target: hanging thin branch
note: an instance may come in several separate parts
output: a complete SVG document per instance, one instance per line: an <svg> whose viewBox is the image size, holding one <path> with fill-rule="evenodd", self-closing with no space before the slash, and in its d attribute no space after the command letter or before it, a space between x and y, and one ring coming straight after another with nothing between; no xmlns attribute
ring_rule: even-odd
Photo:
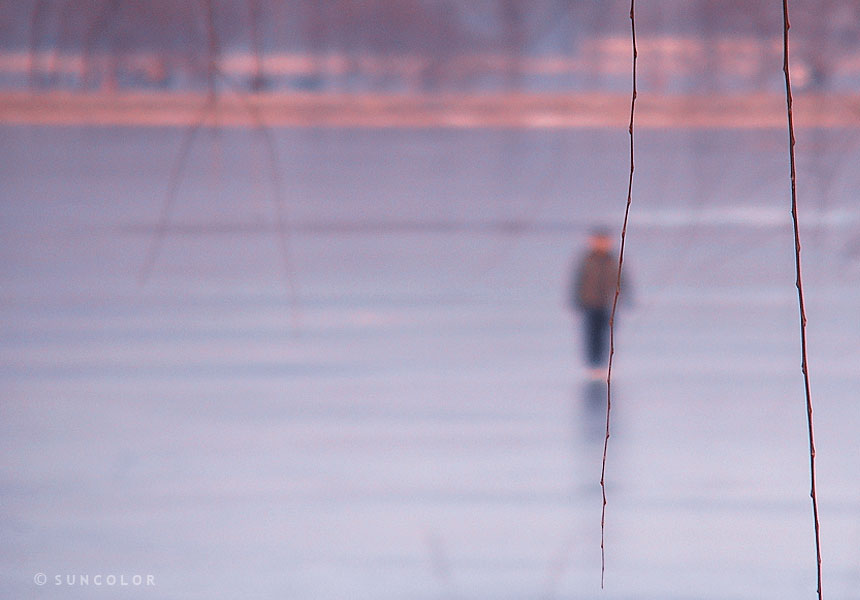
<svg viewBox="0 0 860 600"><path fill-rule="evenodd" d="M160 215L156 225L154 236L150 245L139 275L139 282L142 286L146 284L153 270L165 238L170 221L182 176L195 138L200 130L204 125L210 112L214 110L213 99L209 97L201 109L199 114L185 134L181 143L179 154L168 179L168 192L162 207Z"/></svg>
<svg viewBox="0 0 860 600"><path fill-rule="evenodd" d="M218 78L235 90L250 116L256 130L261 137L268 156L277 229L281 250L285 280L289 288L292 308L294 330L299 331L298 286L292 264L284 197L284 184L278 167L279 159L274 136L264 121L256 105L248 101L239 86L223 73L218 65L219 45L216 33L212 0L204 0L205 18L207 38L207 99L198 118L187 132L180 149L179 157L170 176L167 197L163 206L154 237L140 275L140 281L144 285L152 271L168 227L181 176L195 138L211 112L213 130L218 131Z"/></svg>
<svg viewBox="0 0 860 600"><path fill-rule="evenodd" d="M284 196L285 185L279 167L280 160L274 135L265 122L257 106L244 96L238 86L219 69L218 73L227 84L235 88L238 96L243 103L254 124L255 129L261 138L268 157L278 239L280 244L284 278L289 290L294 331L299 331L300 325L299 300L299 288L295 269L293 265L289 234L289 227Z"/></svg>
<svg viewBox="0 0 860 600"><path fill-rule="evenodd" d="M85 89L90 85L93 74L93 67L92 63L93 59L93 48L99 37L105 33L116 14L120 9L119 3L115 0L108 0L101 5L100 9L90 23L83 40L82 61L81 86ZM55 52L59 51L58 47Z"/></svg>
<svg viewBox="0 0 860 600"><path fill-rule="evenodd" d="M817 599L822 600L821 546L820 539L820 527L816 485L815 451L813 419L813 409L808 366L807 337L806 333L807 321L805 306L801 264L801 247L797 207L795 137L793 118L793 101L791 87L789 60L789 32L790 26L788 0L783 0L783 68L785 81L789 143L791 190L791 211L793 226L795 254L796 286L798 294L801 347L801 370L803 375L807 415L810 467L811 497L813 510L817 568Z"/></svg>
<svg viewBox="0 0 860 600"><path fill-rule="evenodd" d="M608 444L610 433L611 392L611 380L614 351L615 318L621 287L621 282L626 236L630 209L632 201L632 190L634 171L634 125L635 107L637 96L637 60L638 56L636 40L635 0L631 0L629 16L631 23L632 62L632 89L630 109L630 117L628 130L630 142L630 164L626 205L622 229L615 289L610 318L610 349L607 373L607 393L606 422L600 482L602 497L601 524L601 588L604 588L605 562L605 519L607 499L606 494L605 480Z"/></svg>
<svg viewBox="0 0 860 600"><path fill-rule="evenodd" d="M250 38L253 61L253 70L250 82L250 87L252 91L257 92L261 91L265 86L265 82L263 72L262 49L260 28L261 8L258 0L248 0Z"/></svg>
<svg viewBox="0 0 860 600"><path fill-rule="evenodd" d="M217 90L216 86L217 64L219 47L214 24L214 11L211 0L204 0L203 5L205 17L207 40L207 98L198 117L188 130L182 142L179 155L168 181L168 193L162 206L161 214L157 224L154 236L139 276L140 285L145 285L154 267L170 222L171 213L176 200L179 184L195 138L199 131L203 127L210 112L212 112L213 124L217 131Z"/></svg>
<svg viewBox="0 0 860 600"><path fill-rule="evenodd" d="M220 46L215 27L214 14L214 8L211 0L204 0L203 7L205 11L205 15L207 42L207 58L206 69L207 87L210 98L214 99L217 93L216 83Z"/></svg>
<svg viewBox="0 0 860 600"><path fill-rule="evenodd" d="M41 29L41 24L44 18L45 4L45 0L38 0L31 11L30 20L29 49L28 58L28 82L31 92L35 92L39 86L39 78L37 77L39 56L37 54L38 50L39 36Z"/></svg>

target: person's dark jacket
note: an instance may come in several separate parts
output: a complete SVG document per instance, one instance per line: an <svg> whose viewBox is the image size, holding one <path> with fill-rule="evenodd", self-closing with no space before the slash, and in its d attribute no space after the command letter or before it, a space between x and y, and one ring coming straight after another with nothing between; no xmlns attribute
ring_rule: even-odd
<svg viewBox="0 0 860 600"><path fill-rule="evenodd" d="M617 259L609 253L591 251L583 258L576 273L571 290L571 307L582 309L605 309L611 307L616 288L618 269Z"/></svg>

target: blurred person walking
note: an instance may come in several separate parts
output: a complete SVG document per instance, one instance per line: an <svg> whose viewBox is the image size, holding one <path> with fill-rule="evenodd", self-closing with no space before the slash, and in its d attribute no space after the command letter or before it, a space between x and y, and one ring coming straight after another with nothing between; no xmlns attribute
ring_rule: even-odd
<svg viewBox="0 0 860 600"><path fill-rule="evenodd" d="M594 380L605 378L608 353L607 343L612 304L615 293L618 273L618 260L611 250L612 241L607 231L600 229L592 232L588 240L588 250L578 262L576 266L570 288L570 304L572 309L581 313L583 321L585 359L589 367L589 377Z"/></svg>

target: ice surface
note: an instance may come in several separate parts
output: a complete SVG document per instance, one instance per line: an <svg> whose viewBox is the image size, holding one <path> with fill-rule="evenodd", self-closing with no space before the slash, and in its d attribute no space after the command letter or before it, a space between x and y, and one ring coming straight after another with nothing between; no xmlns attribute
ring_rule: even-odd
<svg viewBox="0 0 860 600"><path fill-rule="evenodd" d="M609 446L606 590L600 592L600 468L604 397L581 378L577 325L564 305L569 265L592 223L620 225L626 189L626 136L624 131L280 131L277 136L291 231L291 275L297 281L297 300L285 286L264 149L251 132L204 134L192 152L161 251L147 285L138 284L182 134L178 129L4 127L0 139L2 265L0 269L0 525L0 595L9 598L103 598L104 588L34 586L34 574L154 574L157 587L113 589L112 597L222 600L240 598L483 598L797 599L814 597L815 571L784 132L648 131L641 134L627 260L636 300L620 314L612 437ZM860 351L856 133L802 130L798 142L813 392L815 396L825 592L831 598L860 598L860 403Z"/></svg>

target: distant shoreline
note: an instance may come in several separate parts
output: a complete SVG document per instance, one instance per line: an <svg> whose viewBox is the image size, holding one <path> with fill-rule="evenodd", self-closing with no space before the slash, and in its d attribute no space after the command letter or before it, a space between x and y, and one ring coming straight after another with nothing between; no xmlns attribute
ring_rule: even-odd
<svg viewBox="0 0 860 600"><path fill-rule="evenodd" d="M614 93L526 94L449 94L429 95L302 93L219 94L214 104L206 93L147 92L87 93L53 92L0 92L0 123L67 126L153 126L184 127L199 123L207 127L253 127L261 123L273 127L393 128L503 128L552 129L627 127L630 107L630 95ZM732 95L653 95L644 93L637 100L636 125L643 128L665 128L775 129L786 127L785 96L775 93ZM795 122L797 127L860 127L860 94L803 94L795 96Z"/></svg>

